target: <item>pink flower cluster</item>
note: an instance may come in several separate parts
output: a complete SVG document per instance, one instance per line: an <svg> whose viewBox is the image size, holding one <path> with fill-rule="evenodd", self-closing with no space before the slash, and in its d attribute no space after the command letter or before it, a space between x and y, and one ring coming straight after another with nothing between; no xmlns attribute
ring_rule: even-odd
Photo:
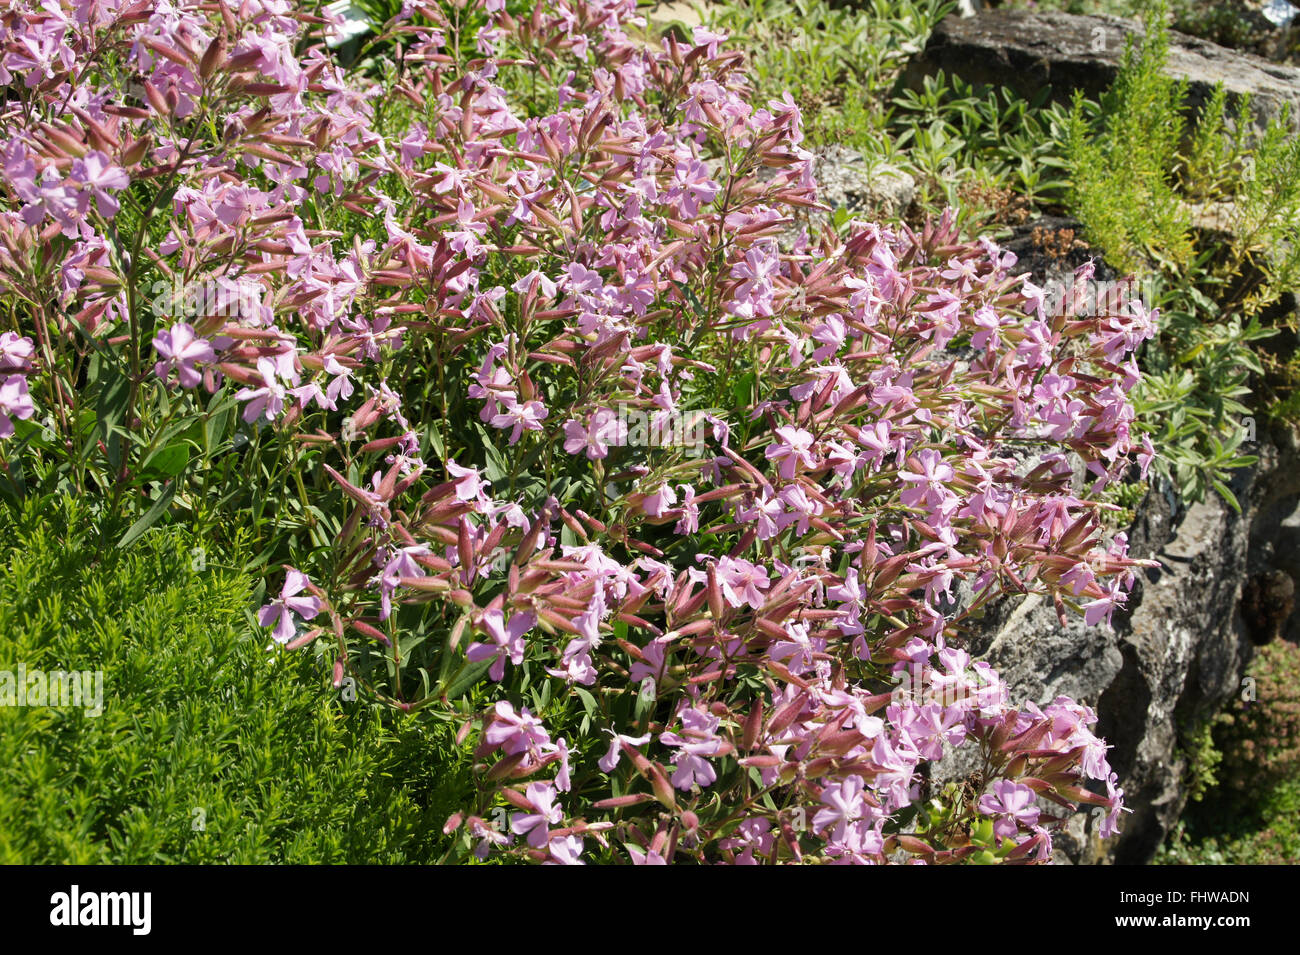
<svg viewBox="0 0 1300 955"><path fill-rule="evenodd" d="M339 68L311 18L288 3L11 3L0 43L0 131L7 146L0 202L0 287L47 289L63 321L111 348L150 334L157 361L134 384L234 393L248 434L261 427L320 456L313 506L333 508L339 532L300 557L259 621L293 647L329 633L337 643L336 683L365 656L387 660L381 699L460 720L471 686L493 702L461 726L458 744L479 727L472 763L481 798L446 827L467 848L565 864L591 854L636 862L960 862L986 850L1009 862L1049 859L1053 824L1044 804L1105 806L1104 836L1114 830L1123 799L1085 707L1012 702L1000 677L963 650L962 633L988 602L1037 592L1097 623L1123 604L1137 566L1122 534L1110 534L1091 493L1151 459L1133 435L1134 350L1153 333L1155 316L1129 301L1101 315L1047 314L1042 293L1013 272L1015 257L990 241L964 242L949 215L918 232L869 226L784 239L795 210L816 208L817 192L793 100L754 103L737 55L709 30L648 43L629 34L635 0L553 0L518 18L491 0L446 16L441 7L408 3L386 40L401 47L402 74L385 79ZM139 291L142 274L243 290L232 308L206 308L180 322L150 314ZM928 792L926 767L957 746L980 753L989 775L977 787ZM163 217L162 240L125 257L112 229L128 189L134 205ZM0 340L3 414L29 417L22 338ZM706 454L656 439L688 412L708 422ZM971 823L992 817L997 844L977 845ZM423 637L413 659L401 649L415 620ZM295 618L329 620L298 637ZM105 73L107 48L125 75Z"/></svg>

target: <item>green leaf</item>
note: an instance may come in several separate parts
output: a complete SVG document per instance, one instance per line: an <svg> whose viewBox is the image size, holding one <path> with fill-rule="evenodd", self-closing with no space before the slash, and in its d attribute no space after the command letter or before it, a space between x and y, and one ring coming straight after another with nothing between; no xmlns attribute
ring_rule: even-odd
<svg viewBox="0 0 1300 955"><path fill-rule="evenodd" d="M732 387L737 403L738 408L748 408L752 403L753 388L757 380L756 372L747 372L736 380Z"/></svg>
<svg viewBox="0 0 1300 955"><path fill-rule="evenodd" d="M174 482L169 481L164 487L162 492L149 511L133 524L118 542L116 546L120 548L126 548L140 538L149 528L153 526L166 511L175 493L176 487Z"/></svg>
<svg viewBox="0 0 1300 955"><path fill-rule="evenodd" d="M494 658L489 658L466 666L454 682L447 687L444 695L449 699L458 698L475 685L486 675L492 664Z"/></svg>
<svg viewBox="0 0 1300 955"><path fill-rule="evenodd" d="M588 716L593 715L597 709L597 703L593 695L587 690L574 686L573 691L581 701L585 711Z"/></svg>
<svg viewBox="0 0 1300 955"><path fill-rule="evenodd" d="M485 455L484 473L488 480L494 483L506 480L510 472L509 464L496 447L485 429L480 425L476 424L476 429L481 437Z"/></svg>
<svg viewBox="0 0 1300 955"><path fill-rule="evenodd" d="M183 443L176 443L154 451L145 461L142 465L141 472L151 477L158 476L165 478L174 477L183 471L189 462L190 454L190 447Z"/></svg>
<svg viewBox="0 0 1300 955"><path fill-rule="evenodd" d="M122 438L117 426L124 414L129 400L130 387L128 378L120 375L114 377L101 388L96 405L96 436L92 436L92 442L97 438L104 443L109 462L114 471L121 467L122 460Z"/></svg>
<svg viewBox="0 0 1300 955"><path fill-rule="evenodd" d="M208 407L208 416L204 424L204 454L211 457L219 445L220 440L224 435L236 403L233 397L224 398L224 388L214 396Z"/></svg>
<svg viewBox="0 0 1300 955"><path fill-rule="evenodd" d="M1218 478L1212 478L1211 483L1214 488L1232 508L1237 514L1241 514L1241 508L1237 499L1230 489Z"/></svg>

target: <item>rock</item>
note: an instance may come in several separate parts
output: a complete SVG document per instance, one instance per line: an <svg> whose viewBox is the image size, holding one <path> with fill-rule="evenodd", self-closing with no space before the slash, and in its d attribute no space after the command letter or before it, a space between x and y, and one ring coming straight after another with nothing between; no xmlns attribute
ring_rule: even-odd
<svg viewBox="0 0 1300 955"><path fill-rule="evenodd" d="M1235 608L1250 545L1250 520L1237 514L1219 497L1211 497L1191 507L1176 525L1157 503L1158 520L1152 521L1150 508L1138 521L1147 525L1147 539L1139 543L1139 553L1150 553L1162 564L1148 573L1130 596L1132 610L1113 627L1124 665L1098 699L1099 732L1114 746L1109 755L1132 810L1123 823L1122 835L1104 853L1117 863L1147 863L1180 815L1187 798L1184 758L1179 745L1181 735L1214 713L1237 692L1252 650Z"/></svg>
<svg viewBox="0 0 1300 955"><path fill-rule="evenodd" d="M1003 85L1028 99L1050 84L1053 98L1067 103L1077 88L1096 99L1115 81L1127 37L1142 35L1139 22L1111 16L1085 16L1043 11L993 10L968 18L949 16L936 26L924 50L910 61L903 80L911 89L921 89L924 78L940 70L978 86ZM1236 52L1202 39L1171 32L1167 70L1170 76L1188 79L1188 101L1198 106L1207 100L1216 82L1222 82L1232 101L1249 93L1258 126L1263 127L1289 105L1291 125L1300 130L1300 68L1276 64L1249 54Z"/></svg>
<svg viewBox="0 0 1300 955"><path fill-rule="evenodd" d="M915 193L915 181L906 173L889 166L869 164L858 151L840 146L814 148L814 173L818 186L819 201L830 209L830 213L817 209L796 209L792 215L792 221L778 237L779 244L786 249L793 247L802 232L814 237L832 218L836 210L844 210L865 220L885 222L903 218L911 204ZM775 174L775 170L764 168L759 171L760 181L770 180Z"/></svg>
<svg viewBox="0 0 1300 955"><path fill-rule="evenodd" d="M911 176L900 170L882 165L870 166L861 154L847 147L833 146L816 150L815 174L821 201L833 209L843 208L853 213L865 213L885 219L901 218L906 212L915 194L915 182Z"/></svg>
<svg viewBox="0 0 1300 955"><path fill-rule="evenodd" d="M1221 242L1230 241L1237 231L1238 210L1235 203L1231 201L1213 201L1200 203L1187 203L1188 221L1192 229L1205 234L1207 238L1214 238Z"/></svg>
<svg viewBox="0 0 1300 955"><path fill-rule="evenodd" d="M1284 612L1288 591L1294 596L1296 582L1300 582L1300 508L1296 508L1296 499L1300 494L1300 435L1293 429L1274 430L1271 438L1277 447L1266 444L1258 452L1267 458L1276 457L1280 460L1275 468L1268 495L1255 510L1253 519L1252 542L1247 571L1252 579L1265 578L1270 584L1265 602L1245 609L1254 616L1254 623L1273 627L1275 634L1293 643L1300 643L1300 608L1292 595L1289 612ZM1293 581L1290 589L1278 576L1283 573Z"/></svg>

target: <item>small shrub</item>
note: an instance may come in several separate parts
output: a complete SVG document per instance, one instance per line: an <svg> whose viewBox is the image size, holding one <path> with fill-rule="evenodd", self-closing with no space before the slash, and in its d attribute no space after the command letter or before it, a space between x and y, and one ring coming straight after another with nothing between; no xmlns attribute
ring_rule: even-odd
<svg viewBox="0 0 1300 955"><path fill-rule="evenodd" d="M1140 42L1129 37L1115 85L1102 99L1100 133L1096 136L1083 114L1083 96L1076 95L1067 141L1073 179L1071 203L1091 236L1115 266L1133 272L1155 259L1175 269L1184 269L1191 260L1190 215L1178 195L1173 172L1185 124L1182 109L1186 83L1171 79L1162 72L1168 55L1168 33L1164 23L1165 7L1153 2L1143 21L1145 35Z"/></svg>

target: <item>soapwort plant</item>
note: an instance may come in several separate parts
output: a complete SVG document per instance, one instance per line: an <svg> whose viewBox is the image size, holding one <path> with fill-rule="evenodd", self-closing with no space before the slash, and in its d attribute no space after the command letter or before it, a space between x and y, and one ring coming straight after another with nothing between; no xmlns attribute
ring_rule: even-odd
<svg viewBox="0 0 1300 955"><path fill-rule="evenodd" d="M371 54L345 68L328 43L338 24L284 2L12 3L2 17L0 240L5 493L13 499L61 486L95 497L133 522L115 544L128 547L158 521L186 522L213 535L247 527L270 592L257 616L273 644L320 654L337 687L351 679L398 712L446 726L477 787L447 823L447 857L571 862L1032 862L1050 859L1053 827L1082 804L1098 808L1098 836L1117 831L1123 797L1086 705L1016 701L998 675L963 648L967 629L991 603L1036 592L1096 625L1123 608L1138 569L1123 534L1107 534L1096 492L1152 460L1133 428L1134 350L1154 333L1156 316L1136 300L1053 308L993 241L961 241L951 213L918 229L791 230L797 210L817 209L817 189L793 99L756 100L726 36L703 29L646 40L632 0L409 3L365 41ZM685 418L704 422L703 446L633 434ZM150 295L158 282L173 288L238 287L235 309L206 295ZM971 753L979 771L945 781L936 766L954 748Z"/></svg>

